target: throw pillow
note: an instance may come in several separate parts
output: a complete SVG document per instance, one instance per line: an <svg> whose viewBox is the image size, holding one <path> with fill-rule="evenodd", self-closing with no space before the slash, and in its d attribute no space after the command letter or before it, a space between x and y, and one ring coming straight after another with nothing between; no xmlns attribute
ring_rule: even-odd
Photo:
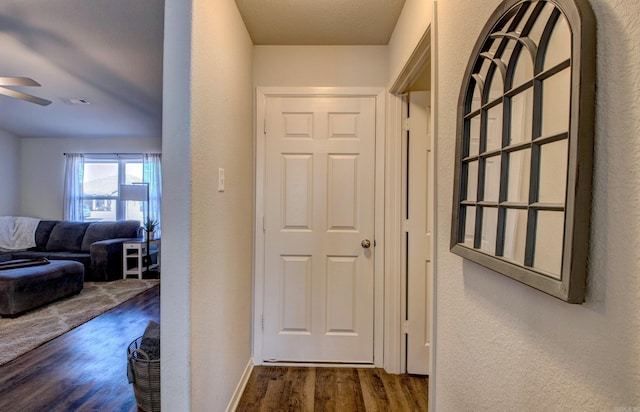
<svg viewBox="0 0 640 412"><path fill-rule="evenodd" d="M68 222L64 221L55 225L48 240L46 250L49 251L80 251L83 237L90 223L80 222Z"/></svg>
<svg viewBox="0 0 640 412"><path fill-rule="evenodd" d="M144 351L148 355L150 360L160 360L160 325L153 321L149 321L141 340L140 346L140 350Z"/></svg>

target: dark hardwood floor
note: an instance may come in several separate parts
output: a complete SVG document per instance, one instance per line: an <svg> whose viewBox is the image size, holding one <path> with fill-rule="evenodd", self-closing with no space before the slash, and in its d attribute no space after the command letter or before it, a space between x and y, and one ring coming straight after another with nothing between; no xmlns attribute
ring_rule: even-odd
<svg viewBox="0 0 640 412"><path fill-rule="evenodd" d="M106 411L137 411L133 390L126 377L126 349L129 343L142 334L149 320L159 321L160 301L158 285L71 331L0 367L0 412ZM428 402L428 378L386 374L382 369L275 367L257 366L253 372L236 411L426 411Z"/></svg>
<svg viewBox="0 0 640 412"><path fill-rule="evenodd" d="M363 411L427 411L428 403L428 377L417 377L406 375L389 375L382 369L348 368L313 368L266 366L256 366L253 371L236 411L292 411L336 411L340 412Z"/></svg>
<svg viewBox="0 0 640 412"><path fill-rule="evenodd" d="M40 412L48 411L137 411L133 390L127 379L126 372L127 360L126 351L129 343L142 334L149 320L159 321L160 307L159 286L155 286L130 300L51 341L0 367L0 411Z"/></svg>

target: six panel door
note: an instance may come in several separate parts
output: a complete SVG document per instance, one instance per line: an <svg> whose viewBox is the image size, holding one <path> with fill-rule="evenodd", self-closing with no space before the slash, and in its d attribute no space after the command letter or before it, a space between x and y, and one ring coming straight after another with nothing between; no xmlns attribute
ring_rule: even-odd
<svg viewBox="0 0 640 412"><path fill-rule="evenodd" d="M375 134L375 97L269 97L266 102L265 239L265 278L263 324L263 359L268 362L318 362L373 363L374 284L374 192Z"/></svg>

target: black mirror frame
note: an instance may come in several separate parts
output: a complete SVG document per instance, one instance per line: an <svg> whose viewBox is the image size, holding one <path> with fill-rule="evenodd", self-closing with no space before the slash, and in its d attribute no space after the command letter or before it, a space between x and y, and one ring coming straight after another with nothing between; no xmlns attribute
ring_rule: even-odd
<svg viewBox="0 0 640 412"><path fill-rule="evenodd" d="M566 193L564 209L565 215L561 274L557 279L531 267L522 265L463 244L464 226L461 221L463 205L462 169L464 152L466 104L469 98L469 89L474 73L477 69L481 53L487 51L491 33L496 33L498 24L514 13L514 9L526 3L538 3L530 0L504 0L492 14L475 45L464 76L458 102L454 184L450 246L453 253L570 303L583 303L585 299L588 264L592 185L593 155L596 79L596 22L592 9L586 0L538 0L554 5L566 18L572 33L571 55L570 60L571 86L568 139L569 144Z"/></svg>

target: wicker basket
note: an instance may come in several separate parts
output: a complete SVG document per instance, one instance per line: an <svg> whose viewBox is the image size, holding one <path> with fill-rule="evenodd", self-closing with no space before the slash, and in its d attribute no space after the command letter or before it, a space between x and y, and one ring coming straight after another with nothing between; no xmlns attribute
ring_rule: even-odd
<svg viewBox="0 0 640 412"><path fill-rule="evenodd" d="M127 352L130 371L132 373L134 394L139 408L146 412L153 412L160 411L160 360L150 360L148 355L139 347L143 337L139 337L128 346Z"/></svg>

